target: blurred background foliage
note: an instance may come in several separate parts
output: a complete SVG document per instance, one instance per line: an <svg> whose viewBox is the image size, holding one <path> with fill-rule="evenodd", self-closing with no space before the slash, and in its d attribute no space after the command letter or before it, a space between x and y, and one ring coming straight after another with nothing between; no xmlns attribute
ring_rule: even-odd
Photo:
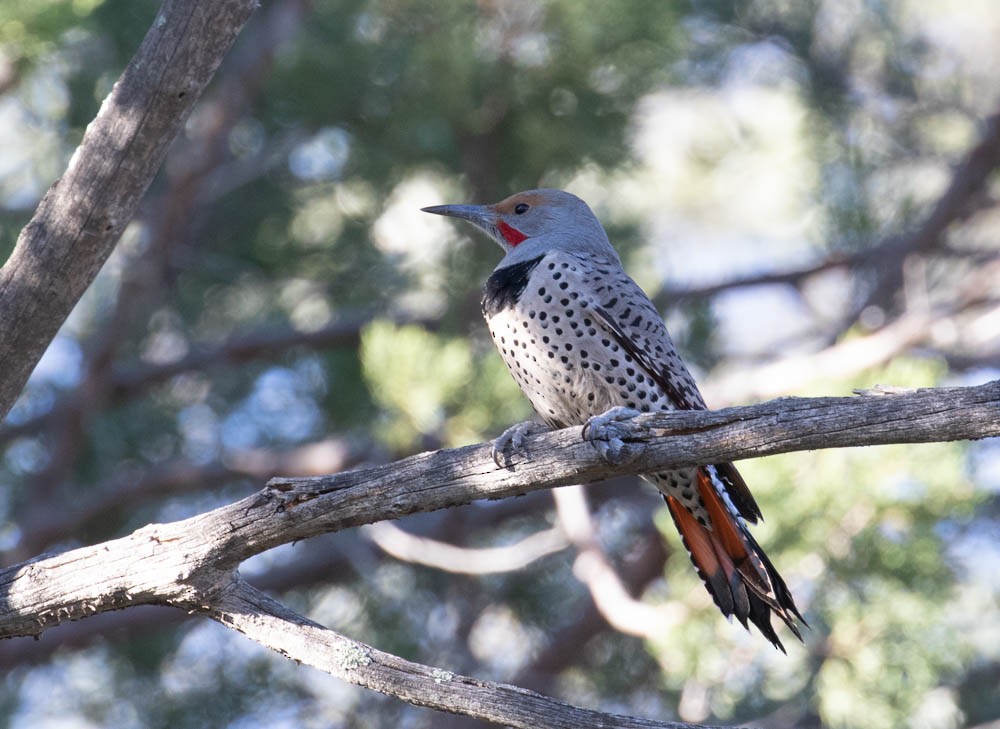
<svg viewBox="0 0 1000 729"><path fill-rule="evenodd" d="M492 201L529 186L564 186L591 202L636 279L655 297L714 407L782 395L843 394L880 383L908 387L976 383L1000 377L1000 213L996 167L1000 14L991 0L725 0L610 3L593 0L270 0L264 2L188 123L115 253L50 348L0 433L0 549L5 563L121 535L152 520L178 519L253 492L268 476L322 473L489 438L531 413L490 344L478 311L479 289L501 252L469 231L418 211L431 203ZM781 727L993 727L1000 716L1000 447L990 441L791 454L742 464L768 521L755 531L787 579L813 628L786 656L716 614L653 491L628 479L589 489L596 542L651 618L623 633L613 630L573 568L578 552L549 493L418 516L277 549L244 565L244 573L317 621L408 658L483 678L518 683L583 705L654 718ZM405 705L295 665L212 623L186 620L168 610L142 609L98 617L0 646L2 724L13 727L202 727L206 726L471 727L477 723ZM7 254L159 9L148 0L0 2L0 248Z"/></svg>

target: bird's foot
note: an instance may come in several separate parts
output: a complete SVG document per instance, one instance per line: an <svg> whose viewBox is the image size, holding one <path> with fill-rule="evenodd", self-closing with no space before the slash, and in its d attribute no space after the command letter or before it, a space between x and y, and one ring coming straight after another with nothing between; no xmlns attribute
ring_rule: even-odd
<svg viewBox="0 0 1000 729"><path fill-rule="evenodd" d="M582 431L583 440L590 442L607 462L613 465L623 465L636 459L644 450L644 444L626 442L625 438L631 433L631 429L621 424L643 414L637 410L619 405L602 414L591 417L584 425Z"/></svg>
<svg viewBox="0 0 1000 729"><path fill-rule="evenodd" d="M512 466L512 457L516 455L524 457L528 456L527 439L536 434L548 431L549 427L535 421L526 421L517 424L507 429L492 442L492 457L498 467L505 468Z"/></svg>

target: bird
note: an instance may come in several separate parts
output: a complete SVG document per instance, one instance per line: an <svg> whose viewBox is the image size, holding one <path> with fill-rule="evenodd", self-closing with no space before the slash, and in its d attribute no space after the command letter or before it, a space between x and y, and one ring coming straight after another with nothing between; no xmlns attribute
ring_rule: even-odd
<svg viewBox="0 0 1000 729"><path fill-rule="evenodd" d="M645 412L707 409L696 383L677 350L657 309L637 283L628 276L601 223L586 202L571 193L556 189L534 189L517 193L497 203L485 205L449 204L422 208L423 212L466 220L500 245L505 254L485 283L481 308L493 341L513 377L545 425L555 429L583 425L583 437L602 447L610 461L619 456L622 442L614 437L614 425ZM724 617L734 616L748 631L750 622L779 650L786 651L770 620L774 612L801 642L802 637L796 621L806 625L783 578L748 529L762 518L759 506L736 468L730 462L642 475L661 493L697 573ZM494 457L525 449L527 440L542 425L528 422L510 428L494 442Z"/></svg>

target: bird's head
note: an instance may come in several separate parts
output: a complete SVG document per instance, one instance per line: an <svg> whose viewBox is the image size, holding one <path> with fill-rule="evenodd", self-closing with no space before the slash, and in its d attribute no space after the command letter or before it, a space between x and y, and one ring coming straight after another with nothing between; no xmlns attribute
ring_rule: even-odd
<svg viewBox="0 0 1000 729"><path fill-rule="evenodd" d="M617 258L599 221L586 203L571 193L554 189L539 189L519 192L493 205L442 205L423 208L425 212L467 220L491 237L505 250L508 258L519 259L534 256L552 249L597 252Z"/></svg>

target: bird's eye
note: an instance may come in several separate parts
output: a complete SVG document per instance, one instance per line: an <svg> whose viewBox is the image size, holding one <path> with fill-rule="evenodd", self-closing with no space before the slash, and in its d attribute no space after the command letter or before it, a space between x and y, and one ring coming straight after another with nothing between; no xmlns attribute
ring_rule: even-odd
<svg viewBox="0 0 1000 729"><path fill-rule="evenodd" d="M514 208L514 213L518 215L524 214L530 207L527 203L522 203L517 204Z"/></svg>

